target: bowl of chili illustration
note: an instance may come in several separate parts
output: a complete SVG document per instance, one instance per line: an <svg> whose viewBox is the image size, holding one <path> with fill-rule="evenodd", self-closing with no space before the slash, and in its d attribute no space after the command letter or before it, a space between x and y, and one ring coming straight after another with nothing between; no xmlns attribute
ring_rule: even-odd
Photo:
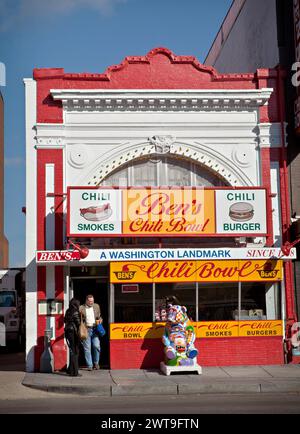
<svg viewBox="0 0 300 434"><path fill-rule="evenodd" d="M80 209L80 215L85 219L89 221L100 221L107 220L112 214L112 210L110 204L111 203L109 203L99 206L93 206L86 208L84 208Z"/></svg>

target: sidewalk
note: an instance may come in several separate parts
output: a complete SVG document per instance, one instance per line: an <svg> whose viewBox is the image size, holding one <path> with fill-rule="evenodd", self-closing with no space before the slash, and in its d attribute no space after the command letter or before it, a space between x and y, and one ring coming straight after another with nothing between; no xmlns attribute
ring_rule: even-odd
<svg viewBox="0 0 300 434"><path fill-rule="evenodd" d="M300 364L296 365L270 366L239 366L217 367L203 367L202 375L173 374L165 377L159 370L106 370L92 371L80 370L81 377L72 377L60 372L51 374L31 373L26 373L22 383L25 386L50 392L77 394L90 396L139 395L173 395L227 393L273 393L277 392L292 393L300 393Z"/></svg>

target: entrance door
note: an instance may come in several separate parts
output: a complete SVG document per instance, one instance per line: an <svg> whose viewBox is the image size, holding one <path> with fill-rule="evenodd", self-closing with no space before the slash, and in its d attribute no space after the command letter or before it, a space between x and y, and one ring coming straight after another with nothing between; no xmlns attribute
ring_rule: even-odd
<svg viewBox="0 0 300 434"><path fill-rule="evenodd" d="M100 304L101 313L103 320L103 325L106 331L105 337L100 338L101 349L100 362L101 367L108 369L110 365L109 362L109 327L108 320L109 310L108 312L109 304L108 296L109 292L109 285L107 279L103 278L85 277L76 277L72 278L73 286L73 296L80 301L80 305L85 303L86 296L90 294L94 296L95 303ZM80 356L79 361L80 366L85 366L85 362L83 354L82 347Z"/></svg>

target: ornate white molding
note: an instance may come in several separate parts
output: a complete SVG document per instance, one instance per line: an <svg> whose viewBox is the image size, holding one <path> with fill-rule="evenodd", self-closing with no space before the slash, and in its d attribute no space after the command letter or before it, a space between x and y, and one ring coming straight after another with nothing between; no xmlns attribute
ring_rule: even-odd
<svg viewBox="0 0 300 434"><path fill-rule="evenodd" d="M251 153L249 149L240 149L239 147L235 147L232 151L231 158L232 156L232 161L238 166L242 167L243 168L247 168L251 166Z"/></svg>
<svg viewBox="0 0 300 434"><path fill-rule="evenodd" d="M63 137L44 137L36 136L36 146L35 146L38 150L39 148L48 149L60 149L64 147L65 145L65 141Z"/></svg>
<svg viewBox="0 0 300 434"><path fill-rule="evenodd" d="M64 110L69 111L189 111L212 110L240 110L253 109L267 104L274 89L269 88L257 89L226 90L221 89L203 90L136 90L74 89L51 89L50 91L54 100L60 100L63 104Z"/></svg>
<svg viewBox="0 0 300 434"><path fill-rule="evenodd" d="M282 136L281 123L263 123L258 125L258 143L260 148L278 148L282 146ZM287 146L287 123L285 123L284 132L285 130L285 146Z"/></svg>
<svg viewBox="0 0 300 434"><path fill-rule="evenodd" d="M254 186L253 182L249 178L243 171L241 167L236 165L235 163L216 151L209 149L200 143L189 144L182 144L174 141L170 147L169 154L175 156L189 159L199 164L204 166L217 175L226 181L232 186ZM102 156L100 161L94 164L84 178L79 181L79 185L98 185L112 172L126 164L137 159L149 156L156 155L156 151L155 144L147 143L135 144L130 147L128 143L124 144L120 150L120 148L105 158Z"/></svg>
<svg viewBox="0 0 300 434"><path fill-rule="evenodd" d="M101 143L110 144L122 143L125 140L130 139L143 140L147 137L173 136L176 135L177 141L184 141L187 135L192 141L200 138L207 142L218 144L257 145L259 137L255 114L247 123L244 119L245 112L241 116L243 117L242 121L238 116L234 119L228 120L222 113L212 112L204 120L197 114L192 114L192 119L184 117L180 113L170 114L160 113L166 119L154 119L146 114L142 114L147 118L141 120L138 116L133 115L131 119L121 120L122 115L114 113L117 119L110 117L110 112L107 117L100 113L95 112L92 119L87 123L86 117L87 113L74 114L80 117L79 123L51 124L36 124L36 139L42 139L42 145L46 147L48 138L56 140L60 138L63 140L63 145L97 145Z"/></svg>
<svg viewBox="0 0 300 434"><path fill-rule="evenodd" d="M69 165L75 168L80 169L85 167L88 161L88 152L85 145L74 145L70 147L69 147L67 155L67 157Z"/></svg>
<svg viewBox="0 0 300 434"><path fill-rule="evenodd" d="M170 152L171 145L176 141L176 137L171 135L155 135L148 138L149 142L155 146L155 150L157 154L166 154Z"/></svg>

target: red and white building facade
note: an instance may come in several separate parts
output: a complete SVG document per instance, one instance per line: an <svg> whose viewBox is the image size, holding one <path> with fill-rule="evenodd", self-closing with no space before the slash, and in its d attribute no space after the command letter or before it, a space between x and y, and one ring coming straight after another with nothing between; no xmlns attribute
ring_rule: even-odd
<svg viewBox="0 0 300 434"><path fill-rule="evenodd" d="M25 79L26 107L26 345L27 371L38 371L44 346L44 331L51 328L55 370L63 369L67 362L63 317L71 297L75 296L83 301L86 294L92 292L101 305L108 333L102 349L105 365L113 369L132 368L157 368L163 357L161 338L163 319L159 312L159 301L170 293L177 295L189 309L197 330L198 364L205 366L260 364L279 364L293 361L291 355L284 357L291 326L296 320L292 266L295 249L284 255L280 248L287 240L290 217L288 182L286 167L285 121L283 111L283 78L280 70L261 69L249 74L220 74L212 68L204 66L193 57L177 56L166 48L156 48L144 56L127 57L118 65L109 67L103 74L67 73L62 69L34 69L33 79ZM172 193L175 189L204 189L217 197L225 192L249 194L242 202L251 202L250 196L258 191L265 196L260 205L264 229L257 233L255 226L241 232L231 231L225 234L215 228L203 235L182 232L173 234L116 232L107 234L75 233L69 229L72 218L72 191L126 191L130 187L138 188L146 186ZM140 273L126 275L132 268L142 270L155 260L163 270L182 267L182 258L189 258L190 266L202 268L209 257L212 267L220 267L215 279L205 280L204 274L186 279L177 273L148 274L144 279ZM222 278L227 261L240 261L234 270L252 267L267 270L256 278ZM72 243L88 248L87 254L81 257ZM223 213L213 205L217 223ZM272 261L274 274L263 264ZM118 260L122 268L125 274L118 274Z"/></svg>

